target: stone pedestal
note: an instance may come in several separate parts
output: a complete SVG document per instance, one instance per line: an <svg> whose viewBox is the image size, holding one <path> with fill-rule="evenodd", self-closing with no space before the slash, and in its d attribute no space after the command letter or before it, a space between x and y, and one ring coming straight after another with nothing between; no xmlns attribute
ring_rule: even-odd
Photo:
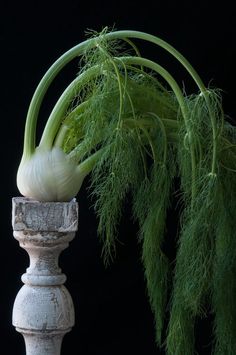
<svg viewBox="0 0 236 355"><path fill-rule="evenodd" d="M17 197L13 199L12 221L14 236L19 242L20 246L26 250L30 258L30 265L22 276L23 286L18 293L15 300L13 310L13 324L16 328L24 337L26 348L26 355L60 355L61 345L63 337L67 332L69 332L74 324L74 311L72 299L69 293L63 284L67 277L62 273L58 265L58 259L61 251L68 247L69 242L74 238L78 225L78 206L75 200L68 202L47 202L43 203L25 198Z"/></svg>

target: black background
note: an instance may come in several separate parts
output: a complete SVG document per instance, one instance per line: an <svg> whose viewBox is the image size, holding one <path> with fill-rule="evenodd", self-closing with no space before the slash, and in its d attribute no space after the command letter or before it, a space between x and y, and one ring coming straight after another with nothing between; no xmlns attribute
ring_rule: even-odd
<svg viewBox="0 0 236 355"><path fill-rule="evenodd" d="M0 213L1 233L0 256L1 269L0 312L0 326L1 350L2 354L17 355L24 354L24 340L11 325L11 315L14 299L21 285L20 276L28 265L28 257L12 236L11 217L11 197L19 195L15 181L16 173L22 152L24 124L29 103L37 84L50 65L65 51L85 39L84 31L88 29L100 30L105 26L114 27L118 29L133 29L148 32L158 36L169 42L185 55L202 77L205 83L222 89L224 111L232 118L236 117L235 98L236 61L235 24L236 14L231 1L216 2L182 1L141 1L126 1L105 1L76 1L46 2L2 1L0 14L1 74L1 119L1 176ZM149 355L164 354L155 347L152 315L147 300L140 258L140 248L136 240L137 229L129 217L129 204L125 208L120 230L120 242L116 260L109 268L105 269L100 257L101 247L96 235L96 221L86 189L88 181L86 180L78 196L80 211L79 231L68 249L61 255L60 264L68 279L66 283L74 301L76 313L76 325L63 341L62 355L88 355L145 354ZM158 61L168 69L185 88L189 94L196 89L191 79L175 60L153 46L141 45L143 54ZM64 70L50 90L43 106L39 124L39 133L57 97L76 72L77 61ZM196 344L199 354L210 354L210 338L211 320L209 316L205 321L199 321L196 330L197 339ZM173 258L174 237L176 226L176 212L171 210L168 219L168 248Z"/></svg>

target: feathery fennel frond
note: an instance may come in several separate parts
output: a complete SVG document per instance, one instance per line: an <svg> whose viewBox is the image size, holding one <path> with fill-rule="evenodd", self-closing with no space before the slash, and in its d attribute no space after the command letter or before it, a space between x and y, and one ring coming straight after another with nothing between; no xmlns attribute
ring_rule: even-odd
<svg viewBox="0 0 236 355"><path fill-rule="evenodd" d="M236 200L236 189L235 172L221 166L220 179L220 190L218 196L218 206L215 219L216 229L215 254L214 259L212 281L212 308L215 316L214 329L215 340L214 345L214 355L226 354L233 355L236 351L235 335L236 331L236 309L235 305L236 283L235 275L236 269L236 235L235 222ZM235 164L233 152L230 149L224 150L222 159L227 160L225 164L231 166ZM236 127L228 126L225 132L225 139L230 136L233 146L236 142Z"/></svg>
<svg viewBox="0 0 236 355"><path fill-rule="evenodd" d="M166 216L169 205L170 195L174 173L173 168L174 167L172 154L171 150L168 154L168 159L165 163L161 162L154 162L151 171L150 176L145 179L134 195L134 215L138 220L140 227L140 241L142 244L142 259L145 277L147 284L147 291L151 307L154 315L156 334L156 341L158 345L162 345L162 340L166 306L167 300L167 295L170 279L170 268L169 261L163 250L163 245L166 229Z"/></svg>
<svg viewBox="0 0 236 355"><path fill-rule="evenodd" d="M192 116L190 120L190 132L191 136L186 138L187 133L183 124L179 134L183 137L179 142L179 150L178 159L180 171L181 185L183 193L182 199L185 206L181 219L182 227L180 234L176 262L174 284L172 298L172 306L168 331L167 344L168 354L179 354L176 351L177 344L182 344L179 353L192 354L188 350L194 346L194 341L193 332L189 333L185 333L186 320L194 324L196 317L204 316L205 312L206 301L211 296L212 290L212 278L215 249L216 227L218 204L219 206L219 194L221 193L220 172L220 167L218 162L216 175L211 174L212 154L213 145L210 138L211 134L211 128L208 109L202 97L197 96L192 98L189 102L190 111ZM217 139L217 143L218 153L220 150L220 136L222 128L222 113L218 93L213 92L209 92L212 113L216 118L219 135ZM196 161L196 178L194 182L191 178L191 168L189 165L189 143L194 145ZM196 184L195 185L196 196L193 202L191 200L192 183ZM181 320L184 320L182 325Z"/></svg>
<svg viewBox="0 0 236 355"><path fill-rule="evenodd" d="M209 176L204 183L202 190L198 192L197 200L185 209L182 219L182 227L179 238L172 295L171 300L170 318L168 327L167 346L167 354L174 354L178 355L183 354L192 354L194 346L194 324L197 316L201 317L205 315L206 309L206 302L209 298L211 294L211 283L214 254L214 234L215 236L214 212L218 202L217 198L216 187L217 182L213 177ZM185 331L188 329L192 331Z"/></svg>
<svg viewBox="0 0 236 355"><path fill-rule="evenodd" d="M138 183L139 177L142 173L142 162L140 152L135 138L135 133L130 134L130 132L114 131L115 139L111 138L112 142L110 146L108 144L106 151L101 160L96 166L92 174L92 182L91 186L92 190L92 195L95 200L94 208L99 220L98 232L102 237L104 241L104 259L106 263L114 256L118 225L122 212L123 205L127 193Z"/></svg>

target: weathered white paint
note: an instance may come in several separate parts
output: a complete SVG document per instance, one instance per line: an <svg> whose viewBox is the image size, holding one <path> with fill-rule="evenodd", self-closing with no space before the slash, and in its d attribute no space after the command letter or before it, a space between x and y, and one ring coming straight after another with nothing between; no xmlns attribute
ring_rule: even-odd
<svg viewBox="0 0 236 355"><path fill-rule="evenodd" d="M28 253L30 258L30 265L22 276L23 286L18 293L15 300L13 310L13 324L16 328L24 337L26 348L26 355L60 355L61 345L63 337L67 332L69 332L74 324L74 309L72 300L69 293L63 284L67 277L62 273L58 265L58 259L61 252L67 247L69 242L73 239L78 227L78 206L75 200L68 202L49 202L43 203L25 198L17 197L13 199L12 221L14 236L19 242L21 247L25 249Z"/></svg>

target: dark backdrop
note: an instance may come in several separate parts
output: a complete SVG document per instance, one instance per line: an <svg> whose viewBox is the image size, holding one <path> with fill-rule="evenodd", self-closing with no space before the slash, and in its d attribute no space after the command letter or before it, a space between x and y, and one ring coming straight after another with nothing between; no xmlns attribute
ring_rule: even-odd
<svg viewBox="0 0 236 355"><path fill-rule="evenodd" d="M38 82L50 65L65 51L85 38L84 31L88 29L101 30L105 25L119 29L134 29L152 33L168 41L186 56L200 74L205 82L222 89L225 113L236 118L234 81L236 77L235 12L232 1L215 2L205 1L131 1L89 1L65 1L55 2L18 2L2 1L0 14L1 74L1 159L2 163L1 174L2 187L0 197L1 213L0 217L1 229L0 259L1 267L0 322L1 348L7 346L5 353L11 355L24 355L24 340L14 329L11 324L11 312L15 296L21 285L20 276L28 265L28 257L12 237L11 216L11 197L19 195L16 187L15 178L22 151L24 122L30 100ZM106 270L100 258L101 248L96 235L96 221L86 189L88 181L86 180L78 196L80 211L79 231L68 249L64 251L60 259L60 265L68 277L66 284L73 298L76 312L76 324L72 332L65 336L63 344L62 354L80 355L110 355L135 353L152 355L161 353L155 347L152 315L147 300L140 258L140 249L136 239L137 229L130 219L129 206L125 206L120 231L120 238L123 243L118 245L117 260ZM156 47L143 47L146 55L158 60L173 73L181 85L184 81L186 91L190 93L195 90L195 86L184 70L171 58ZM76 74L76 65L71 64L58 79L50 91L43 107L39 129L42 125L62 88ZM197 325L197 346L200 354L209 354L211 321L209 317ZM173 208L168 217L168 246L171 254L173 250L174 235L176 224L176 213Z"/></svg>

